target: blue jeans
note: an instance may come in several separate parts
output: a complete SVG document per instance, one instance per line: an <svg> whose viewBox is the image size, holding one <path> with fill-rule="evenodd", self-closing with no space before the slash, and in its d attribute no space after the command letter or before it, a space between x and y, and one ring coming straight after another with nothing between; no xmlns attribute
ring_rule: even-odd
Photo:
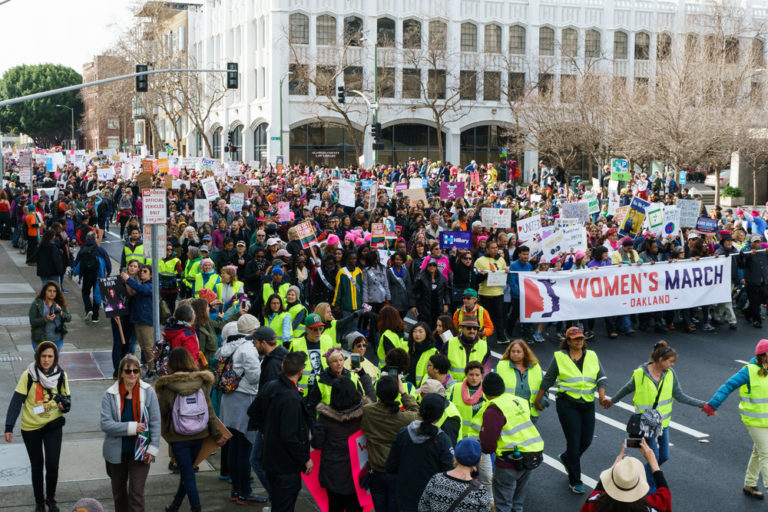
<svg viewBox="0 0 768 512"><path fill-rule="evenodd" d="M397 502L397 475L387 473L375 472L371 474L370 485L370 490L376 512L398 512L399 508Z"/></svg>
<svg viewBox="0 0 768 512"><path fill-rule="evenodd" d="M530 475L530 471L525 469L519 470L512 468L502 468L497 465L494 472L492 482L493 496L496 510L500 512L522 512L527 490L527 483Z"/></svg>
<svg viewBox="0 0 768 512"><path fill-rule="evenodd" d="M183 441L170 443L172 453L180 471L180 482L175 496L174 501L181 503L185 495L188 496L191 507L201 507L199 494L197 489L193 464L201 448L203 442L202 438L197 440Z"/></svg>
<svg viewBox="0 0 768 512"><path fill-rule="evenodd" d="M669 459L669 427L665 427L661 436L647 440L649 446L653 451L660 466ZM649 494L656 492L656 487L652 472L648 463L645 463L645 470L648 482L650 487Z"/></svg>
<svg viewBox="0 0 768 512"><path fill-rule="evenodd" d="M60 276L56 276L44 277L40 277L41 282L41 286L45 286L49 281L53 281L60 285L61 285L61 283Z"/></svg>
<svg viewBox="0 0 768 512"><path fill-rule="evenodd" d="M254 443L253 443L250 455L250 465L256 475L269 496L271 502L271 492L267 475L263 468L259 465L262 458L262 452L263 438L261 432L257 431Z"/></svg>
<svg viewBox="0 0 768 512"><path fill-rule="evenodd" d="M63 339L58 339L60 340L49 340L56 344L57 348L57 352L60 354L62 350L63 344ZM39 343L32 342L33 351L37 352L36 351L39 344Z"/></svg>
<svg viewBox="0 0 768 512"><path fill-rule="evenodd" d="M12 245L15 249L19 247L19 243L22 231L22 227L21 224L16 224L14 227L12 238Z"/></svg>

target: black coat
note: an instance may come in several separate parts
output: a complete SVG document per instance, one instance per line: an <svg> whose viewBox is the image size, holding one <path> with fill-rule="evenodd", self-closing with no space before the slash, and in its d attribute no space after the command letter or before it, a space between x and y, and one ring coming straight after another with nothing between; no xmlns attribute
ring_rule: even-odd
<svg viewBox="0 0 768 512"><path fill-rule="evenodd" d="M282 371L282 361L288 351L283 345L278 343L277 347L274 350L264 357L261 363L261 371L259 383L259 389L261 389L268 383L279 378Z"/></svg>
<svg viewBox="0 0 768 512"><path fill-rule="evenodd" d="M61 252L54 242L49 242L39 246L37 253L37 265L36 274L40 277L49 277L60 276L64 271Z"/></svg>
<svg viewBox="0 0 768 512"><path fill-rule="evenodd" d="M256 398L249 407L247 412L249 417L263 434L263 454L261 464L266 473L285 474L295 474L303 471L309 458L310 447L309 438L310 416L303 403L301 394L296 386L282 373L276 380L270 382L260 390Z"/></svg>
<svg viewBox="0 0 768 512"><path fill-rule="evenodd" d="M430 326L435 326L437 319L436 315L433 317L431 294L432 294L430 276L426 270L415 279L414 290L414 294L416 298L420 321L424 321ZM435 291L437 295L437 315L443 314L443 306L447 305L450 311L451 302L450 291L446 278L438 271L436 271L437 281L436 279L437 288Z"/></svg>
<svg viewBox="0 0 768 512"><path fill-rule="evenodd" d="M743 252L739 254L738 266L743 269L743 275L747 285L753 285L768 284L768 253L764 252L758 252L754 255L749 252Z"/></svg>

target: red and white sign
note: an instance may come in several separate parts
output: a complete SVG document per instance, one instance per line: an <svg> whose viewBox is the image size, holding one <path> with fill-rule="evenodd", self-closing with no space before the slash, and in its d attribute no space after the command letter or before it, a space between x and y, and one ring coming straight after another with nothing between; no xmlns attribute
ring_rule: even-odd
<svg viewBox="0 0 768 512"><path fill-rule="evenodd" d="M143 218L144 224L166 224L167 220L167 191L164 189L146 189L142 191L142 200Z"/></svg>

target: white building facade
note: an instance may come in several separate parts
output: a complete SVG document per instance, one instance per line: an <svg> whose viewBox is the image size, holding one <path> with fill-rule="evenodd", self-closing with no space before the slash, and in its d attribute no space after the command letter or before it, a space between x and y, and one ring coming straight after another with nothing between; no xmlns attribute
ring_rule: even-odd
<svg viewBox="0 0 768 512"><path fill-rule="evenodd" d="M341 115L329 108L331 102L313 84L293 79L297 63L319 74L345 68L329 86L345 86L348 119L359 134L365 164L374 162L371 133L372 113L350 90L360 88L372 101L374 74L378 79L378 120L382 127L382 148L376 161L391 165L422 156L466 166L471 159L480 162L497 161L505 145L510 117L509 100L525 84L544 84L557 93L561 81L575 76L589 62L606 72L626 78L627 86L648 82L664 52L678 51L684 44L688 16L706 11L707 2L696 0L659 1L648 0L206 0L203 7L190 15L190 50L201 67L238 61L240 74L239 90L230 92L211 117L207 132L216 158L226 157L221 151L230 134L238 151L226 159L274 163L278 154L291 163L347 166L358 163L360 155ZM417 83L434 82L447 99L461 86L463 92L443 118L444 155L439 155L434 111L417 98ZM432 74L428 67L415 65L414 53L426 54L436 33L445 34L443 73ZM768 19L767 2L744 1L750 17ZM529 169L537 165L537 152L528 150L524 155L508 155ZM204 155L204 146L196 133L190 133L187 146L191 155ZM758 53L766 51L759 39L741 44L759 44ZM349 46L342 43L351 32L356 36ZM756 48L742 47L744 55Z"/></svg>

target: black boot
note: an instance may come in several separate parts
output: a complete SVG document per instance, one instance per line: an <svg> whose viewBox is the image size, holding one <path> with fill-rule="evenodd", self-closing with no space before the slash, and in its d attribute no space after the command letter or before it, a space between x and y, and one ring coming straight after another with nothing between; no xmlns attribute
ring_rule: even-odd
<svg viewBox="0 0 768 512"><path fill-rule="evenodd" d="M178 499L175 496L173 502L165 507L165 512L178 512L180 507L182 503L182 500Z"/></svg>
<svg viewBox="0 0 768 512"><path fill-rule="evenodd" d="M190 507L190 511L193 512L201 512L201 507Z"/></svg>
<svg viewBox="0 0 768 512"><path fill-rule="evenodd" d="M60 510L57 504L55 497L48 497L45 501L46 506L47 504L48 510L50 512L60 512Z"/></svg>

